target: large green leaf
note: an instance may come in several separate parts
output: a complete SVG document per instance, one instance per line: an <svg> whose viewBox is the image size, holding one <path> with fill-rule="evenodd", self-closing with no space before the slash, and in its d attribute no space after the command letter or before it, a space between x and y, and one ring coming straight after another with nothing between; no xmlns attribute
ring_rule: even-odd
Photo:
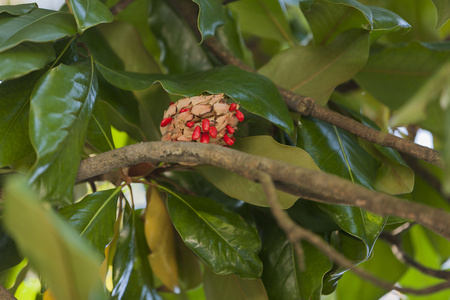
<svg viewBox="0 0 450 300"><path fill-rule="evenodd" d="M2 13L6 13L12 15L22 15L28 13L39 6L35 3L25 3L27 4L9 5L4 5L0 6L0 14Z"/></svg>
<svg viewBox="0 0 450 300"><path fill-rule="evenodd" d="M242 279L233 274L225 275L218 275L212 272L209 268L205 268L203 276L203 282L206 299L223 300L227 300L231 299L236 300L268 300L268 297L261 279L254 279L248 280Z"/></svg>
<svg viewBox="0 0 450 300"><path fill-rule="evenodd" d="M167 203L169 214L176 229L187 246L199 256L215 273L221 275L232 274L236 274L243 278L256 278L260 276L262 271L262 263L258 257L258 253L261 246L258 234L254 228L250 226L238 215L228 210L220 204L210 199L197 197L186 195L178 195L169 191Z"/></svg>
<svg viewBox="0 0 450 300"><path fill-rule="evenodd" d="M72 36L77 33L76 22L71 14L41 9L35 9L28 13L20 16L0 16L0 51L3 51L13 47L25 41L36 42L47 42L56 40L66 36Z"/></svg>
<svg viewBox="0 0 450 300"><path fill-rule="evenodd" d="M113 17L111 13L107 7L101 2L97 0L69 0L68 2L69 8L73 14L78 25L78 30L80 34L87 29L98 24L111 22L113 21Z"/></svg>
<svg viewBox="0 0 450 300"><path fill-rule="evenodd" d="M34 152L30 141L28 125L30 102L30 97L35 84L41 76L43 72L35 72L21 78L2 82L0 84L0 97L2 104L0 107L0 117L2 121L0 124L0 167L10 165L22 158Z"/></svg>
<svg viewBox="0 0 450 300"><path fill-rule="evenodd" d="M238 102L245 109L255 114L262 116L289 133L293 132L293 126L288 110L275 85L263 76L245 71L237 67L230 65L206 71L179 75L167 75L159 74L149 75L113 70L97 65L102 74L110 83L123 89L136 89L150 87L154 82L159 81L164 88L170 93L186 96L195 96L205 92L213 94L224 93Z"/></svg>
<svg viewBox="0 0 450 300"><path fill-rule="evenodd" d="M446 62L450 60L448 43L442 43L442 48L431 47L431 45L413 42L407 45L403 45L387 47L370 55L366 65L355 77L357 83L377 99L392 109L397 109L408 101L423 85L430 77L434 73Z"/></svg>
<svg viewBox="0 0 450 300"><path fill-rule="evenodd" d="M335 87L339 84L349 80L363 67L367 60L369 51L369 32L355 29L346 32L340 35L328 45L322 46L311 44L307 46L298 46L285 50L274 57L264 66L258 71L262 74L268 77L279 85L296 93L314 98L317 103L324 105L328 100Z"/></svg>
<svg viewBox="0 0 450 300"><path fill-rule="evenodd" d="M101 255L103 255L105 247L111 240L113 236L113 228L116 218L116 213L117 201L121 187L118 188L96 192L88 195L78 202L64 207L59 211L62 216L67 219L72 226L80 233L80 236L84 237L92 243Z"/></svg>
<svg viewBox="0 0 450 300"><path fill-rule="evenodd" d="M441 28L450 18L450 4L448 0L432 0L433 3L436 8L437 15L436 28Z"/></svg>
<svg viewBox="0 0 450 300"><path fill-rule="evenodd" d="M225 23L225 16L222 8L223 4L221 1L213 0L192 0L199 5L198 25L200 32L202 36L202 40L214 36L217 28Z"/></svg>
<svg viewBox="0 0 450 300"><path fill-rule="evenodd" d="M303 300L319 300L321 294L323 277L332 267L332 261L328 258L315 247L306 242L301 243L304 253L302 258L297 257L292 243L286 238L285 234L276 224L271 218L266 215L261 215L258 222L258 227L261 233L263 247L260 255L264 265L262 279L270 299ZM299 266L299 259L303 259L306 267L302 272Z"/></svg>
<svg viewBox="0 0 450 300"><path fill-rule="evenodd" d="M101 260L91 248L80 238L75 230L55 214L50 206L44 205L32 191L22 178L15 177L8 182L7 189L7 196L5 200L5 211L4 224L17 244L20 250L28 259L30 264L43 278L58 299L76 300L83 299L106 299L103 290L103 286L98 271Z"/></svg>
<svg viewBox="0 0 450 300"><path fill-rule="evenodd" d="M288 22L279 2L270 0L249 0L245 1L236 1L228 4L228 7L240 17L238 19L243 32L262 37L286 42L292 45L294 43Z"/></svg>
<svg viewBox="0 0 450 300"><path fill-rule="evenodd" d="M30 133L31 141L38 157L37 161L30 175L30 180L41 193L43 199L60 203L70 203L72 198L72 192L86 135L86 130L88 126L97 96L98 85L94 67L93 61L74 63L68 66L62 64L45 74L36 85L31 96L30 125Z"/></svg>
<svg viewBox="0 0 450 300"><path fill-rule="evenodd" d="M198 45L198 41L185 21L173 11L166 1L151 0L149 11L150 12L149 19L150 28L153 32L158 40L161 52L160 59L164 67L171 73L181 73L204 70L210 69L212 65L202 47Z"/></svg>
<svg viewBox="0 0 450 300"><path fill-rule="evenodd" d="M115 149L115 147L111 131L111 124L108 118L107 111L103 110L100 101L97 101L94 107L94 110L89 125L87 135L87 141L96 149L101 152L106 152Z"/></svg>
<svg viewBox="0 0 450 300"><path fill-rule="evenodd" d="M55 52L53 46L49 43L42 43L38 44L26 42L0 53L0 60L3 66L0 70L0 80L4 80L13 78L17 78L36 70L44 68L47 64L55 59Z"/></svg>
<svg viewBox="0 0 450 300"><path fill-rule="evenodd" d="M365 187L374 190L375 188L376 175L380 164L359 145L356 137L343 130L337 128L322 121L316 119L304 118L302 121L303 126L298 132L298 146L308 151L321 170L334 174L352 181ZM361 239L366 244L366 258L370 253L372 248L377 238L384 226L384 219L378 216L357 207L334 205L318 204L324 211L328 213L335 222L346 232Z"/></svg>
<svg viewBox="0 0 450 300"><path fill-rule="evenodd" d="M260 184L251 181L233 172L215 167L207 166L205 167L196 167L200 174L226 194L232 197L251 204L259 206L268 206L264 190ZM280 144L271 137L267 136L255 136L236 140L233 147L237 150L254 155L262 156L281 161L297 166L318 170L318 168L309 154L301 149L285 145ZM289 208L297 201L298 197L277 190L278 200L282 208Z"/></svg>

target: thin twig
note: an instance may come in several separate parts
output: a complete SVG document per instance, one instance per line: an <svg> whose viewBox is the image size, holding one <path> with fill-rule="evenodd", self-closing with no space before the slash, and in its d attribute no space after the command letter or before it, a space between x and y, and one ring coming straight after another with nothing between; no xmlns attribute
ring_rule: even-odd
<svg viewBox="0 0 450 300"><path fill-rule="evenodd" d="M439 151L413 143L414 142L389 134L378 131L349 118L316 104L312 98L299 95L288 90L278 86L279 91L289 108L305 116L311 116L336 126L373 143L392 148L416 158L429 162L442 168L443 166ZM256 72L228 51L214 36L203 41L203 43L222 63L235 65L249 72ZM172 7L185 19L199 40L201 40L201 36L197 26L198 7L191 1L167 0Z"/></svg>

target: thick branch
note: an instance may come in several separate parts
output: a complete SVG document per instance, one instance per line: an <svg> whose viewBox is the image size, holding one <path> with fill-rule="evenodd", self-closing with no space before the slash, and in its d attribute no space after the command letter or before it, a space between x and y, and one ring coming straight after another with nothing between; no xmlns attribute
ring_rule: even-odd
<svg viewBox="0 0 450 300"><path fill-rule="evenodd" d="M407 202L401 199L382 193L371 191L363 187L352 183L337 176L314 170L297 167L281 162L262 157L250 155L245 153L211 144L206 145L198 143L147 142L116 149L82 161L79 170L77 181L81 181L98 175L107 173L118 168L137 164L143 162L186 162L202 164L208 164L229 170L251 180L255 180L250 172L252 170L257 170L267 173L274 181L277 188L297 196L326 203L357 206L382 216L394 215L403 218L413 220L450 240L450 214L419 203Z"/></svg>
<svg viewBox="0 0 450 300"><path fill-rule="evenodd" d="M378 131L349 118L316 104L312 98L301 96L281 87L277 86L289 108L305 116L311 116L336 126L373 143L392 148L416 158L429 162L442 168L443 164L439 152L433 149L416 144L414 142L400 138L396 136ZM257 72L230 53L215 37L207 38L203 43L223 64L232 64L250 72ZM199 39L202 39L197 26L197 6L191 1L168 0L171 6L185 19Z"/></svg>
<svg viewBox="0 0 450 300"><path fill-rule="evenodd" d="M5 300L17 300L17 298L12 295L4 286L0 285L0 299Z"/></svg>

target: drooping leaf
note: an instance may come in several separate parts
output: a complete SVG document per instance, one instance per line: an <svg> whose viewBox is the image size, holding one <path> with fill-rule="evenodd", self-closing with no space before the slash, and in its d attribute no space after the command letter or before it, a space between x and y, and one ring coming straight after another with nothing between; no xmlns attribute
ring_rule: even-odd
<svg viewBox="0 0 450 300"><path fill-rule="evenodd" d="M284 232L277 226L273 219L265 215L260 215L257 222L261 235L263 246L260 256L264 264L262 279L268 295L269 299L306 300L319 300L322 289L322 281L324 276L331 268L333 264L321 251L308 243L304 242L301 243L304 253L303 259L305 263L306 267L304 271L300 270L299 261L292 244L286 237Z"/></svg>
<svg viewBox="0 0 450 300"><path fill-rule="evenodd" d="M38 157L30 176L30 181L41 194L44 199L58 203L71 203L72 193L83 145L86 137L86 132L97 96L98 84L92 61L74 63L68 66L62 64L45 74L36 85L31 96L30 123L30 138Z"/></svg>
<svg viewBox="0 0 450 300"><path fill-rule="evenodd" d="M0 19L0 52L11 48L25 41L36 42L48 42L56 40L66 36L72 36L77 33L76 22L71 14L42 9L37 8L24 15L16 16L2 16Z"/></svg>
<svg viewBox="0 0 450 300"><path fill-rule="evenodd" d="M193 0L199 7L198 23L198 27L202 36L202 41L210 37L214 36L217 28L225 23L225 16L222 8L223 4L221 1L201 0Z"/></svg>
<svg viewBox="0 0 450 300"><path fill-rule="evenodd" d="M150 28L156 37L158 41L161 51L160 60L163 66L167 69L170 74L178 74L188 72L205 70L210 69L212 65L203 49L198 43L199 42L192 32L187 24L179 15L175 13L166 1L151 0L149 10L149 22ZM170 34L165 33L170 32Z"/></svg>
<svg viewBox="0 0 450 300"><path fill-rule="evenodd" d="M347 132L319 120L307 118L302 118L303 127L298 132L298 137L297 142L299 147L308 151L321 170L337 175L362 185L369 189L375 190L376 175L380 164L360 146L356 138ZM379 216L356 207L323 204L319 203L319 207L329 214L334 221L345 231L352 235L357 237L365 243L367 258L370 253L373 246L384 225L385 220Z"/></svg>
<svg viewBox="0 0 450 300"><path fill-rule="evenodd" d="M223 275L217 275L208 268L205 268L203 277L204 291L207 299L224 300L232 299L235 300L268 300L268 297L261 279L242 279L233 274Z"/></svg>
<svg viewBox="0 0 450 300"><path fill-rule="evenodd" d="M12 15L22 15L28 13L39 6L35 3L25 3L27 4L7 5L1 5L0 8L0 14L5 13Z"/></svg>
<svg viewBox="0 0 450 300"><path fill-rule="evenodd" d="M176 229L187 246L199 256L215 273L221 275L232 274L236 274L242 278L256 278L260 276L262 271L262 264L257 254L261 248L259 237L255 229L247 224L240 216L228 210L224 207L210 199L172 193L168 193L168 201L167 203L169 214Z"/></svg>
<svg viewBox="0 0 450 300"><path fill-rule="evenodd" d="M35 72L21 78L2 82L0 84L0 97L2 100L2 104L0 107L0 117L2 121L0 124L0 167L10 165L16 162L20 159L34 152L30 140L28 127L28 123L30 104L30 97L34 86L41 76L43 72Z"/></svg>
<svg viewBox="0 0 450 300"><path fill-rule="evenodd" d="M444 0L432 0L433 3L436 9L437 15L437 19L435 28L437 29L440 28L445 25L450 18L450 4L448 1Z"/></svg>
<svg viewBox="0 0 450 300"><path fill-rule="evenodd" d="M78 29L79 33L83 32L87 29L102 23L107 23L113 21L113 17L109 9L101 2L97 0L69 0L68 3L70 11L72 12L78 25Z"/></svg>
<svg viewBox="0 0 450 300"><path fill-rule="evenodd" d="M17 78L36 70L44 68L47 64L55 59L55 52L53 46L49 43L41 43L39 44L26 42L0 53L0 60L3 66L0 70L0 80L5 80L13 78Z"/></svg>
<svg viewBox="0 0 450 300"><path fill-rule="evenodd" d="M404 45L387 47L379 51L375 51L370 56L366 64L355 77L356 82L374 97L392 109L397 109L406 103L442 65L450 59L448 43L442 43L442 48L432 48L431 45L414 42Z"/></svg>
<svg viewBox="0 0 450 300"><path fill-rule="evenodd" d="M179 290L178 275L178 268L176 259L174 231L165 203L156 187L150 186L147 191L147 205L145 212L144 227L147 244L151 252L148 257L151 267L154 273L162 282L166 287L173 291Z"/></svg>
<svg viewBox="0 0 450 300"><path fill-rule="evenodd" d="M322 46L311 44L307 46L297 46L281 52L272 58L266 65L259 69L259 73L263 74L271 79L279 85L296 93L314 98L316 102L322 105L326 104L332 92L337 85L350 79L363 67L367 60L369 51L369 33L362 30L350 30L340 35L328 45Z"/></svg>
<svg viewBox="0 0 450 300"><path fill-rule="evenodd" d="M116 214L117 200L120 192L120 188L100 191L88 195L80 201L74 204L63 207L59 212L80 234L80 236L84 237L89 240L99 253L99 254L103 255L106 246L111 241L113 234L113 228L116 218Z"/></svg>
<svg viewBox="0 0 450 300"><path fill-rule="evenodd" d="M26 256L33 267L43 278L58 299L76 300L81 299L106 299L97 269L101 261L92 248L79 237L77 232L55 214L49 206L45 206L31 190L23 178L16 178L10 180L7 186L7 196L5 200L5 209L4 224L16 242L21 252Z"/></svg>
<svg viewBox="0 0 450 300"><path fill-rule="evenodd" d="M259 206L268 206L264 190L260 184L251 181L233 172L216 167L208 166L196 168L200 174L226 194L232 197L251 204ZM280 144L272 138L268 136L255 136L236 140L232 148L249 154L267 157L273 159L285 162L289 164L306 168L318 170L318 168L309 154L301 149L285 145ZM297 201L298 197L277 190L278 200L282 208L289 208Z"/></svg>
<svg viewBox="0 0 450 300"><path fill-rule="evenodd" d="M180 75L171 75L155 74L149 75L110 70L99 66L99 70L108 82L123 89L133 89L149 87L157 80L169 93L187 96L195 96L205 92L213 94L224 93L238 102L242 107L251 112L267 119L289 133L293 130L292 122L285 103L283 101L275 85L266 78L258 74L250 73L231 65L223 67L201 72L192 73Z"/></svg>
<svg viewBox="0 0 450 300"><path fill-rule="evenodd" d="M101 152L104 152L115 149L114 141L112 136L111 129L111 124L107 114L105 110L101 109L101 104L98 100L95 105L91 120L90 119L87 135L87 141L96 149Z"/></svg>

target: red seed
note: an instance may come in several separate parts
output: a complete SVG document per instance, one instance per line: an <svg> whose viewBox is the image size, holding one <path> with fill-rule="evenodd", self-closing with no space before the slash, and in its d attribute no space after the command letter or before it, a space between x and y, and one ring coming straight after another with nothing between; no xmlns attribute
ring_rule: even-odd
<svg viewBox="0 0 450 300"><path fill-rule="evenodd" d="M234 142L229 136L225 134L223 137L224 140L226 144L229 144L227 145L231 146L235 143Z"/></svg>
<svg viewBox="0 0 450 300"><path fill-rule="evenodd" d="M244 120L244 115L241 111L237 110L236 111L236 115L237 119L241 122Z"/></svg>
<svg viewBox="0 0 450 300"><path fill-rule="evenodd" d="M204 119L202 122L202 127L203 131L207 132L210 128L210 120L208 119Z"/></svg>
<svg viewBox="0 0 450 300"><path fill-rule="evenodd" d="M229 111L235 111L237 107L237 104L235 103L231 103L229 109Z"/></svg>
<svg viewBox="0 0 450 300"><path fill-rule="evenodd" d="M191 122L187 122L186 125L188 128L192 128L195 123L194 121L189 121Z"/></svg>
<svg viewBox="0 0 450 300"><path fill-rule="evenodd" d="M196 126L192 135L192 140L196 140L200 138L201 132L200 126Z"/></svg>
<svg viewBox="0 0 450 300"><path fill-rule="evenodd" d="M180 110L180 114L181 113L185 112L190 111L190 108L184 108Z"/></svg>
<svg viewBox="0 0 450 300"><path fill-rule="evenodd" d="M207 135L209 134L205 132L203 133L202 133L200 141L202 143L209 143L210 139L209 135Z"/></svg>
<svg viewBox="0 0 450 300"><path fill-rule="evenodd" d="M235 132L235 128L234 130L230 125L226 125L226 128L229 134L233 134Z"/></svg>
<svg viewBox="0 0 450 300"><path fill-rule="evenodd" d="M165 127L171 123L172 121L172 117L167 117L169 118L165 118L161 121L160 125L161 127Z"/></svg>
<svg viewBox="0 0 450 300"><path fill-rule="evenodd" d="M217 136L217 128L215 126L211 126L209 129L209 133L212 138L216 138Z"/></svg>
<svg viewBox="0 0 450 300"><path fill-rule="evenodd" d="M176 103L173 102L170 102L169 104L170 106Z"/></svg>

